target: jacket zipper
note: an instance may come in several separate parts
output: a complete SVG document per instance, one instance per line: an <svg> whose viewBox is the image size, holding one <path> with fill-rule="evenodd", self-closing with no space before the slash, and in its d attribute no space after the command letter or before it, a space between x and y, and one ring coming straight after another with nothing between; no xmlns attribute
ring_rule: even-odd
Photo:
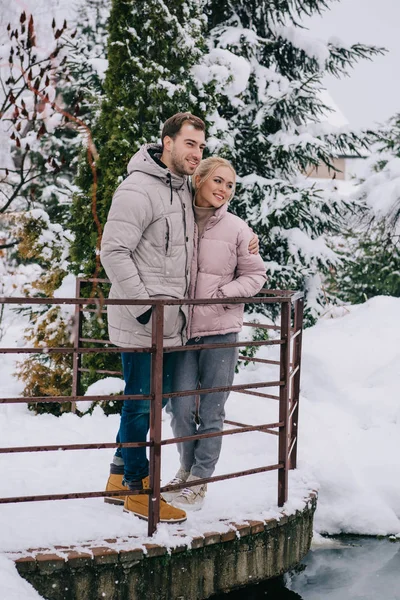
<svg viewBox="0 0 400 600"><path fill-rule="evenodd" d="M188 279L188 260L187 239L187 235L186 212L186 206L179 193L179 196L181 200L182 208L183 208L182 215L184 231L184 236L185 258L185 296L187 295L189 286Z"/></svg>
<svg viewBox="0 0 400 600"><path fill-rule="evenodd" d="M178 190L178 196L180 200L182 208L182 215L184 235L185 259L185 288L184 297L186 297L188 293L189 288L188 267L188 260L187 239L187 235L186 212L186 206ZM186 325L189 326L189 320L188 318ZM181 334L182 343L183 345L184 340ZM186 318L183 311L184 318Z"/></svg>
<svg viewBox="0 0 400 600"><path fill-rule="evenodd" d="M198 231L197 224L195 224L195 233L194 248L192 249L196 250L197 256L197 266L198 264L199 253L200 245L200 238L198 234ZM196 271L196 279L193 285L193 297L196 298L197 284L198 278L198 274ZM190 305L189 308L190 319L189 320L189 325L190 325L193 319L194 309L194 305Z"/></svg>
<svg viewBox="0 0 400 600"><path fill-rule="evenodd" d="M199 263L199 258L201 241L205 236L205 234L207 230L212 228L215 224L215 222L211 224L211 228L210 225L210 219L209 219L205 227L201 236L197 235L197 267ZM194 286L194 298L196 298L197 287L198 279L198 269L197 269L195 285ZM193 319L194 309L195 309L195 305L190 305L191 311L191 320Z"/></svg>

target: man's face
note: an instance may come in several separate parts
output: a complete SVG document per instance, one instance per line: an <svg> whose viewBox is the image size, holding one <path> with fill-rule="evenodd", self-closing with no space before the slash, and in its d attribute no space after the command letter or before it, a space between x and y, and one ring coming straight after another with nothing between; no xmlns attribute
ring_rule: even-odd
<svg viewBox="0 0 400 600"><path fill-rule="evenodd" d="M199 130L189 123L184 123L174 140L167 135L164 139L163 161L173 172L179 175L192 175L200 162L205 148L205 135L204 131Z"/></svg>

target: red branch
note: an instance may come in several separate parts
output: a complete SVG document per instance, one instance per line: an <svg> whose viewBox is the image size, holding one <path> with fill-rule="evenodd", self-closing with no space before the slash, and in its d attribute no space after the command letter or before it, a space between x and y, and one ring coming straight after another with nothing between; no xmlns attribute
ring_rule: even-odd
<svg viewBox="0 0 400 600"><path fill-rule="evenodd" d="M8 66L12 68L16 68L20 70L22 74L26 84L30 91L34 93L40 99L41 103L50 105L54 111L62 115L67 119L85 130L87 137L87 155L89 164L93 175L92 198L91 205L93 218L97 228L96 257L96 265L93 277L94 280L98 279L100 268L100 250L102 235L102 227L97 212L97 196L98 180L95 162L99 157L89 126L79 118L71 114L62 108L55 102L50 102L48 96L39 91L30 81L26 71L22 67L9 63L5 63L0 66ZM95 292L98 284L94 282L93 290L91 295L95 296ZM100 289L99 294L101 299L104 297Z"/></svg>

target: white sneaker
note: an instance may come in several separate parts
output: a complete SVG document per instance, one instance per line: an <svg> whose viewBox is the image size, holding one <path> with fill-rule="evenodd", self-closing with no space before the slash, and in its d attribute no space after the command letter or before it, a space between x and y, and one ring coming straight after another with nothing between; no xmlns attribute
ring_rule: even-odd
<svg viewBox="0 0 400 600"><path fill-rule="evenodd" d="M174 478L166 485L174 485L186 482L190 475L190 471L185 471L181 466ZM180 489L172 491L164 492L163 491L162 495L166 502L170 503L183 491Z"/></svg>
<svg viewBox="0 0 400 600"><path fill-rule="evenodd" d="M187 511L196 511L201 509L202 507L207 489L207 484L200 485L182 489L172 502L172 505L178 508L182 508ZM191 475L185 481L194 481L201 478Z"/></svg>

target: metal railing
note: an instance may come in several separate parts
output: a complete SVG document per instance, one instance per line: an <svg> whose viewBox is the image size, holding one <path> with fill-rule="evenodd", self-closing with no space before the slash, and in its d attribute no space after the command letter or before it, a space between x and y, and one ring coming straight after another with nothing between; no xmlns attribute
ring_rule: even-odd
<svg viewBox="0 0 400 600"><path fill-rule="evenodd" d="M71 444L0 448L0 454L11 453L114 448L149 447L150 487L145 490L122 492L99 491L0 498L0 504L36 501L149 494L149 510L148 533L153 535L159 522L160 494L167 491L270 471L278 470L278 505L282 507L288 498L288 470L296 467L303 314L303 293L299 292L263 289L259 296L250 298L176 300L169 298L162 299L128 300L81 298L82 285L89 283L102 284L108 280L91 280L77 279L76 298L0 298L0 304L25 305L75 305L73 347L44 347L0 348L0 354L12 353L35 354L73 354L72 396L19 397L0 398L0 404L31 403L72 403L72 408L77 401L133 401L146 399L150 401L150 442ZM261 431L278 437L277 462L261 467L206 478L193 482L161 487L161 448L166 445L212 437L231 435L253 431ZM280 325L245 322L244 326L280 332L280 336L275 339L246 341L224 344L206 344L163 348L164 307L168 305L245 304L280 304ZM278 367L279 374L275 380L233 385L228 387L190 390L163 394L163 354L168 352L191 351L201 349L235 347L242 347L279 346L279 360L239 355L239 359ZM279 414L277 422L252 425L225 420L233 428L216 433L200 434L186 437L162 439L161 431L163 398L197 395L218 391L232 391L279 402ZM149 395L86 396L81 394L81 374L89 370L82 367L82 356L87 353L108 353L147 352L151 354L151 378ZM106 312L106 305L152 306L152 333L151 346L147 348L116 348L107 340L82 337L83 313ZM279 387L279 394L271 394L260 390L271 387ZM98 374L121 375L120 371L97 370ZM104 347L85 346L94 343Z"/></svg>

